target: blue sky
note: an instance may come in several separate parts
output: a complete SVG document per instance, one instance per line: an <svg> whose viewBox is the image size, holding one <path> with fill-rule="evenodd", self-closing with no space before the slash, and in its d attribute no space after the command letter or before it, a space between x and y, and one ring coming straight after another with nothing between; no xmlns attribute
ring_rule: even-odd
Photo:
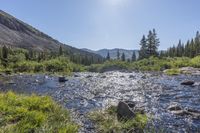
<svg viewBox="0 0 200 133"><path fill-rule="evenodd" d="M159 49L166 49L170 46L177 43L180 38L183 42L195 36L197 30L200 30L200 0L0 0L0 9L5 11L22 20L62 42L69 45L80 48L87 48L95 50L105 48L116 48L135 49L139 49L139 42L143 34L147 34L149 30L155 28L157 32L161 42Z"/></svg>

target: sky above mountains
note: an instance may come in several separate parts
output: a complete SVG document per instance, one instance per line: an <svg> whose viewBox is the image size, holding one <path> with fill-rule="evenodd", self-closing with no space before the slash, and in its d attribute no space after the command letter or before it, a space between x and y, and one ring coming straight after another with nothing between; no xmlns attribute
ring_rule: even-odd
<svg viewBox="0 0 200 133"><path fill-rule="evenodd" d="M166 49L174 44L177 44L179 39L181 39L185 42L195 36L197 30L200 30L200 7L199 9L200 1L198 0L56 0L0 0L0 9L6 12L48 34L58 40L69 45L80 48L87 48L95 50L105 48L116 48L135 49L139 49L139 43L144 33L146 36L149 30L155 28L161 43L159 49Z"/></svg>

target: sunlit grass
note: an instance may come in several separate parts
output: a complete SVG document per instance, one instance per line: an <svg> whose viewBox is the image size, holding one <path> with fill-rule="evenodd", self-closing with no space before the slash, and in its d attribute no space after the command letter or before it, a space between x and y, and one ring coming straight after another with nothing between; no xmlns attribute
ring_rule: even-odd
<svg viewBox="0 0 200 133"><path fill-rule="evenodd" d="M35 132L62 133L74 133L78 131L78 126L70 120L70 116L69 112L58 105L49 97L45 96L39 96L33 95L29 96L21 95L14 94L13 92L10 92L6 93L0 93L0 132L13 133L31 133Z"/></svg>
<svg viewBox="0 0 200 133"><path fill-rule="evenodd" d="M111 107L105 110L100 110L89 113L89 118L95 122L98 132L105 133L110 133L114 132L115 133L119 133L131 131L143 131L148 121L148 119L146 115L145 114L141 114L137 113L134 119L129 120L127 121L123 120L119 121L117 118L116 107L112 106Z"/></svg>

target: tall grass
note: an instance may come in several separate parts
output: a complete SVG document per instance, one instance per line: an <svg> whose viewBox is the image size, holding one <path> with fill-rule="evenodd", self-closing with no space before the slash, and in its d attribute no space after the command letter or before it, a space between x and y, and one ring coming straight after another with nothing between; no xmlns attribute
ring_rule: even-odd
<svg viewBox="0 0 200 133"><path fill-rule="evenodd" d="M69 112L58 105L49 97L45 96L39 96L33 95L29 96L21 95L17 95L12 92L7 92L9 93L0 93L0 132L11 133L32 133L36 132L61 133L67 132L68 133L74 133L78 131L78 126L70 120L70 116Z"/></svg>

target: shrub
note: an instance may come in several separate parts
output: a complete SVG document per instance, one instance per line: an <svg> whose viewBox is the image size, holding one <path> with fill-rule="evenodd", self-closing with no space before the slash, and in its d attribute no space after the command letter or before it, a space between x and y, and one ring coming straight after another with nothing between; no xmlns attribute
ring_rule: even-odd
<svg viewBox="0 0 200 133"><path fill-rule="evenodd" d="M178 69L169 69L165 71L165 74L170 75L177 75L181 73L182 72Z"/></svg>
<svg viewBox="0 0 200 133"><path fill-rule="evenodd" d="M191 60L191 66L193 67L200 68L200 56L198 56L194 58Z"/></svg>
<svg viewBox="0 0 200 133"><path fill-rule="evenodd" d="M36 63L34 66L34 72L43 72L44 70L44 65L40 63Z"/></svg>
<svg viewBox="0 0 200 133"><path fill-rule="evenodd" d="M49 72L69 72L67 73L72 72L72 68L73 69L70 62L67 58L63 57L61 57L47 61L44 62L45 68L46 71Z"/></svg>
<svg viewBox="0 0 200 133"><path fill-rule="evenodd" d="M34 69L34 62L28 61L22 61L24 62L16 63L13 67L14 71L17 72L32 72Z"/></svg>

